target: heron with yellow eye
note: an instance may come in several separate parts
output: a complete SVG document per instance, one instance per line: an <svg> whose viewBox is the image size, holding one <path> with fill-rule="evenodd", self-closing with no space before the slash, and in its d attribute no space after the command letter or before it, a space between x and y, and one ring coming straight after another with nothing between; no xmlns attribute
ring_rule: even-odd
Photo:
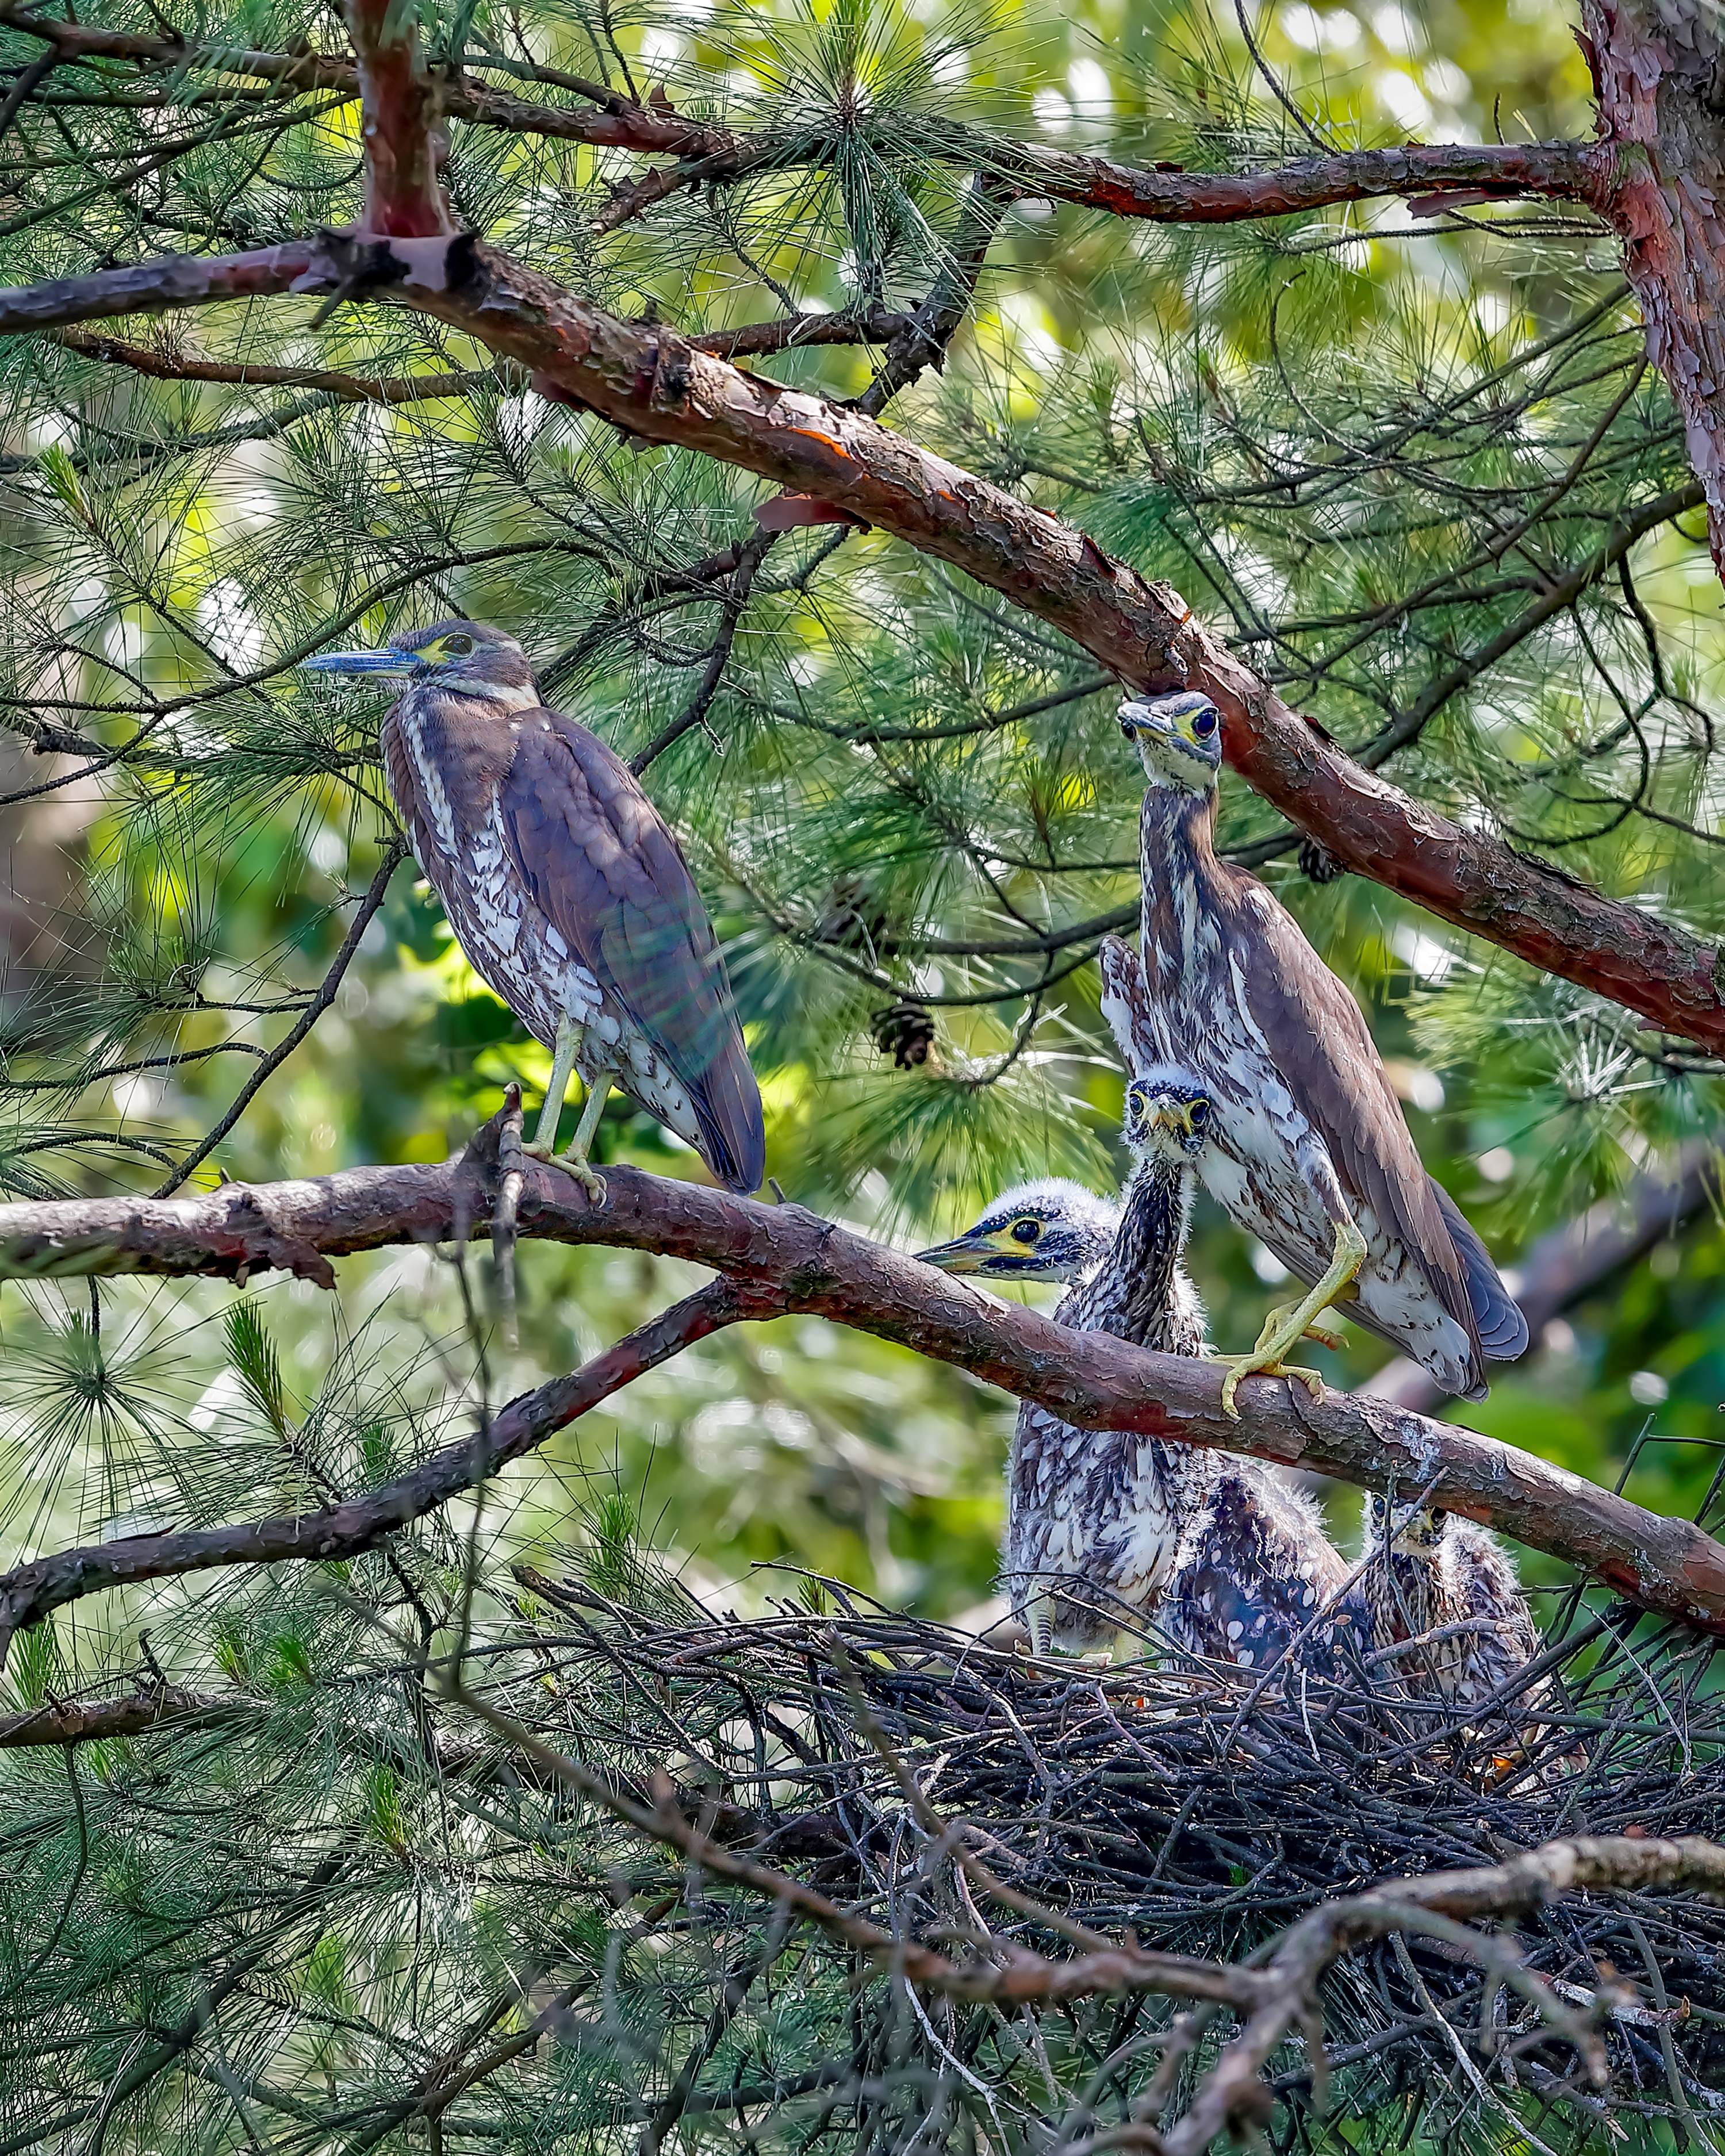
<svg viewBox="0 0 1725 2156"><path fill-rule="evenodd" d="M386 775L417 857L473 968L554 1057L531 1152L566 1169L600 1204L606 1187L588 1158L608 1092L618 1086L697 1151L717 1181L742 1194L757 1188L766 1172L763 1111L712 923L674 838L629 767L583 725L544 704L521 644L490 625L457 619L398 638L381 649L321 654L301 663L310 670L404 682L380 730ZM566 1152L553 1149L566 1090L577 1072L588 1088L578 1128Z"/></svg>

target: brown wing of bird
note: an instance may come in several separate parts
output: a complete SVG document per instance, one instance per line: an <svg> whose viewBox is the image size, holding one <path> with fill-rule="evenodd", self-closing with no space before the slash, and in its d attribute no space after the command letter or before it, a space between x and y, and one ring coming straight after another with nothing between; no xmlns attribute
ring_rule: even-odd
<svg viewBox="0 0 1725 2156"><path fill-rule="evenodd" d="M629 769L603 742L571 718L542 708L521 714L515 756L498 796L499 812L517 866L536 901L573 952L664 1058L689 1095L703 1139L702 1155L716 1177L744 1194L758 1188L766 1171L763 1116L758 1086L744 1045L721 953L710 918L674 839Z"/></svg>
<svg viewBox="0 0 1725 2156"><path fill-rule="evenodd" d="M1434 1184L1424 1167L1362 1012L1351 993L1317 955L1290 915L1263 886L1241 872L1234 884L1244 919L1231 946L1241 962L1246 1003L1296 1104L1323 1140L1344 1188L1369 1205L1381 1228L1399 1240L1443 1310L1463 1328L1471 1342L1471 1390L1484 1388L1479 1322L1470 1291L1470 1279ZM1348 1312L1369 1328L1371 1319L1356 1302Z"/></svg>

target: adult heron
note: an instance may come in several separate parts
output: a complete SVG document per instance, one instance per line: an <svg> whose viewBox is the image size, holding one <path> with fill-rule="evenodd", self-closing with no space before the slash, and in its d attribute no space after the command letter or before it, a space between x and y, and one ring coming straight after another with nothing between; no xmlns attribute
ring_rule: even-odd
<svg viewBox="0 0 1725 2156"><path fill-rule="evenodd" d="M1204 694L1187 693L1121 706L1121 728L1137 750L1147 781L1142 813L1143 1025L1114 1010L1117 1035L1133 1068L1168 1067L1189 1073L1215 1111L1197 1171L1214 1197L1310 1289L1297 1302L1271 1313L1253 1352L1231 1360L1223 1398L1230 1414L1242 1377L1272 1368L1329 1305L1345 1301L1347 1314L1421 1364L1450 1393L1476 1399L1485 1393L1484 1358L1512 1359L1527 1347L1527 1325L1476 1235L1425 1169L1358 1005L1260 880L1216 857L1213 838L1223 731L1216 706Z"/></svg>
<svg viewBox="0 0 1725 2156"><path fill-rule="evenodd" d="M321 654L300 662L311 671L403 679L406 685L382 723L382 745L388 781L421 865L473 968L552 1055L552 1068L531 1152L568 1169L598 1204L605 1190L588 1155L609 1088L617 1085L698 1152L716 1179L739 1194L756 1190L766 1170L762 1108L715 932L672 834L628 767L586 726L543 703L521 645L505 631L475 621L452 620L402 637L381 649ZM554 1152L558 1121L572 1072L588 1089L576 1132L566 1152Z"/></svg>

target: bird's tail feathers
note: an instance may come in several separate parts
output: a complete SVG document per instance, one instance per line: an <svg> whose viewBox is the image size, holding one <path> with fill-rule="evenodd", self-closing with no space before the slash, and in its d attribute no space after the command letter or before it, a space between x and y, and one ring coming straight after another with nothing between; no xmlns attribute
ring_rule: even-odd
<svg viewBox="0 0 1725 2156"><path fill-rule="evenodd" d="M741 1037L734 1033L704 1075L703 1082L691 1089L691 1099L701 1133L702 1157L715 1176L737 1194L749 1195L760 1188L766 1173L764 1114L758 1085Z"/></svg>
<svg viewBox="0 0 1725 2156"><path fill-rule="evenodd" d="M1513 1361L1526 1351L1530 1338L1526 1318L1505 1286L1481 1240L1448 1194L1434 1182L1435 1194L1464 1273L1482 1352L1488 1359Z"/></svg>

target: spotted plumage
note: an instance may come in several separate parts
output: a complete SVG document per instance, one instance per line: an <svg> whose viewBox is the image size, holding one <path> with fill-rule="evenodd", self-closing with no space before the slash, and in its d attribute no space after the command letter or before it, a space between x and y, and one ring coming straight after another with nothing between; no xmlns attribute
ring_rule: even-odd
<svg viewBox="0 0 1725 2156"><path fill-rule="evenodd" d="M1181 1654L1260 1673L1285 1661L1318 1674L1330 1669L1343 1637L1364 1633L1364 1610L1346 1589L1347 1567L1324 1533L1318 1507L1277 1474L1257 1462L1219 1455L1203 1504L1188 1520L1153 1619L1163 1642ZM1122 1133L1133 1158L1135 1176L1151 1171L1181 1178L1189 1198L1195 1166L1209 1142L1215 1108L1207 1095L1179 1071L1152 1067L1136 1075L1127 1086ZM1136 961L1126 947L1111 937L1101 952L1105 1003L1142 998Z"/></svg>
<svg viewBox="0 0 1725 2156"><path fill-rule="evenodd" d="M1180 1656L1224 1663L1255 1675L1282 1664L1321 1675L1332 1669L1338 1645L1346 1635L1364 1640L1365 1614L1357 1595L1346 1593L1348 1568L1326 1535L1317 1504L1265 1466L1230 1457L1216 1476L1208 1502L1188 1526L1155 1616L1155 1630Z"/></svg>
<svg viewBox="0 0 1725 2156"><path fill-rule="evenodd" d="M1001 1579L1015 1605L1025 1609L1037 1648L1075 1654L1104 1646L1152 1600L1173 1561L1184 1525L1202 1503L1213 1469L1206 1455L1135 1433L1083 1431L1028 1400L1020 1406L1008 1466L1008 1518ZM1152 1172L1132 1177L1118 1207L1060 1179L1020 1186L996 1200L963 1236L920 1255L949 1271L1068 1282L1054 1316L1072 1329L1104 1331L1137 1344L1193 1356L1203 1352L1204 1315L1178 1259L1185 1229L1179 1179Z"/></svg>
<svg viewBox="0 0 1725 2156"><path fill-rule="evenodd" d="M318 670L403 675L408 684L382 722L382 745L388 779L419 862L473 968L555 1056L535 1150L548 1157L569 1073L578 1070L588 1095L574 1144L558 1159L602 1196L584 1153L608 1086L614 1083L699 1152L716 1178L739 1192L758 1188L765 1168L762 1110L711 923L671 834L629 769L585 726L542 704L530 666L516 639L486 625L458 620L402 638L382 652L327 654L305 663Z"/></svg>
<svg viewBox="0 0 1725 2156"><path fill-rule="evenodd" d="M1249 1666L1287 1643L1342 1577L1342 1565L1304 1500L1255 1464L1130 1432L1086 1432L1028 1401L1020 1407L1008 1471L1008 1524L1001 1575L1015 1604L1026 1609L1037 1648L1076 1654L1105 1647L1122 1631L1210 1660ZM1191 1185L1179 1163L1148 1152L1138 1161L1117 1209L1069 1183L1023 1185L996 1201L967 1235L922 1255L947 1270L989 1274L991 1255L1004 1239L1011 1276L1061 1279L1071 1284L1054 1315L1075 1330L1098 1330L1164 1352L1195 1355L1204 1352L1204 1316L1181 1264ZM1010 1234L1034 1222L1034 1234Z"/></svg>
<svg viewBox="0 0 1725 2156"><path fill-rule="evenodd" d="M1526 1348L1527 1328L1478 1238L1425 1171L1359 1008L1262 883L1217 859L1212 841L1222 729L1209 699L1193 694L1122 706L1122 727L1138 747L1147 782L1142 809L1143 1019L1110 1010L1132 1067L1168 1067L1188 1073L1214 1104L1214 1125L1196 1170L1217 1201L1313 1291L1287 1312L1274 1313L1257 1348L1230 1376L1224 1404L1242 1374L1274 1365L1329 1301L1418 1362L1451 1392L1477 1398L1484 1392L1483 1358L1511 1358Z"/></svg>
<svg viewBox="0 0 1725 2156"><path fill-rule="evenodd" d="M1477 1705L1497 1693L1537 1656L1539 1638L1507 1553L1490 1532L1468 1519L1431 1507L1400 1505L1375 1491L1365 1501L1366 1542L1373 1559L1362 1581L1377 1645L1416 1642L1390 1662L1396 1684L1414 1695L1435 1696L1462 1706Z"/></svg>

